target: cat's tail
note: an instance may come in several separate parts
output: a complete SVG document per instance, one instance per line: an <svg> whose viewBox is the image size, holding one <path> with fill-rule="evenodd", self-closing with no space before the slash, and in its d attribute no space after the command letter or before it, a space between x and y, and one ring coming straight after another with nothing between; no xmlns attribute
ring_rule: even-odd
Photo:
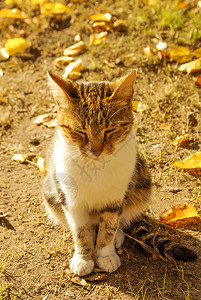
<svg viewBox="0 0 201 300"><path fill-rule="evenodd" d="M146 251L153 254L157 254L163 258L170 260L193 261L197 259L198 257L196 253L192 250L187 247L174 242L170 239L158 234L154 233L150 233L150 232L146 227L142 226L133 232L132 230L132 236L130 236L138 245Z"/></svg>

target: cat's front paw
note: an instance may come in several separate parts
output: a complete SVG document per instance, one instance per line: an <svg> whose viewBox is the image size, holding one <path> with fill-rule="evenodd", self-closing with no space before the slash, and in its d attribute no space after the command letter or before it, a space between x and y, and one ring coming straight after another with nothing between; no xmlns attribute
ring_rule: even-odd
<svg viewBox="0 0 201 300"><path fill-rule="evenodd" d="M100 268L105 271L110 273L113 272L119 268L121 264L119 256L116 254L112 254L114 255L104 256L99 256L97 259L97 263Z"/></svg>
<svg viewBox="0 0 201 300"><path fill-rule="evenodd" d="M75 253L72 259L71 258L70 268L73 273L79 276L83 276L91 273L93 269L94 265L94 261L92 260L84 260L80 255L76 254Z"/></svg>

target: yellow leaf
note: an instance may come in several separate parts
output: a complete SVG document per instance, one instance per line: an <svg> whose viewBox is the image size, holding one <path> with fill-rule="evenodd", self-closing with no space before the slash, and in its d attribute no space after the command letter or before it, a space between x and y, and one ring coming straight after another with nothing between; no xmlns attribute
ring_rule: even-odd
<svg viewBox="0 0 201 300"><path fill-rule="evenodd" d="M55 3L42 3L41 8L41 12L43 15L56 14L61 14L70 12L70 8L63 4L58 2L53 2Z"/></svg>
<svg viewBox="0 0 201 300"><path fill-rule="evenodd" d="M188 61L192 58L192 54L191 56L189 48L181 46L175 48L170 51L170 57L178 62L182 63Z"/></svg>
<svg viewBox="0 0 201 300"><path fill-rule="evenodd" d="M190 204L180 204L173 206L173 207L164 213L163 214L160 218L161 223L165 223L169 224L178 220L181 220L194 217L198 217L197 209L192 205Z"/></svg>
<svg viewBox="0 0 201 300"><path fill-rule="evenodd" d="M195 153L188 157L183 161L175 161L172 165L182 169L200 169L201 167L201 152L196 152L198 153Z"/></svg>
<svg viewBox="0 0 201 300"><path fill-rule="evenodd" d="M189 143L188 134L185 132L181 133L183 134L178 135L176 139L172 142L172 145L175 146L180 147L178 146L183 147L184 147L188 145Z"/></svg>
<svg viewBox="0 0 201 300"><path fill-rule="evenodd" d="M150 5L150 6L153 5L157 4L158 0L144 0L144 3Z"/></svg>
<svg viewBox="0 0 201 300"><path fill-rule="evenodd" d="M148 110L149 110L149 106L148 105L143 103L139 101L133 101L132 104L132 110L138 112L142 112Z"/></svg>
<svg viewBox="0 0 201 300"><path fill-rule="evenodd" d="M81 78L81 72L74 72L72 71L68 76L69 79L75 80L79 78L80 76Z"/></svg>
<svg viewBox="0 0 201 300"><path fill-rule="evenodd" d="M11 159L17 162L22 163L27 161L25 160L27 160L29 156L28 155L20 154L16 154L14 155L13 155Z"/></svg>
<svg viewBox="0 0 201 300"><path fill-rule="evenodd" d="M15 8L13 9L9 9L3 8L5 9L1 9L0 12L0 17L11 18L15 18L20 19L22 18L22 14L20 10Z"/></svg>
<svg viewBox="0 0 201 300"><path fill-rule="evenodd" d="M30 0L30 5L33 6L44 2L47 0Z"/></svg>
<svg viewBox="0 0 201 300"><path fill-rule="evenodd" d="M199 59L192 61L188 63L183 64L179 67L179 71L190 73L191 73L201 70L201 58L197 58Z"/></svg>
<svg viewBox="0 0 201 300"><path fill-rule="evenodd" d="M72 73L79 73L80 77L81 76L81 72L80 74L82 67L82 59L80 58L74 62L70 63L65 69L65 73L62 75L64 79L65 78L69 78L72 76ZM78 77L76 78L71 78L72 79L77 79Z"/></svg>
<svg viewBox="0 0 201 300"><path fill-rule="evenodd" d="M83 50L85 45L83 41L79 41L79 42L69 47L64 50L64 55L69 56L75 56L80 54Z"/></svg>
<svg viewBox="0 0 201 300"><path fill-rule="evenodd" d="M200 58L201 56L201 48L199 48L195 50L194 49L193 54L196 58Z"/></svg>
<svg viewBox="0 0 201 300"><path fill-rule="evenodd" d="M96 33L92 33L90 36L90 45L98 45L103 42L106 38L108 33L104 31L105 32Z"/></svg>
<svg viewBox="0 0 201 300"><path fill-rule="evenodd" d="M44 158L40 156L38 156L36 164L37 166L41 172L41 173L45 173L46 171L46 164Z"/></svg>
<svg viewBox="0 0 201 300"><path fill-rule="evenodd" d="M110 22L112 18L112 15L110 13L107 13L103 14L95 14L90 16L89 19L95 21L101 21Z"/></svg>
<svg viewBox="0 0 201 300"><path fill-rule="evenodd" d="M103 31L107 31L111 29L111 24L107 22L103 21L99 22L101 21L97 21L93 23L90 29L92 32L99 31L97 32Z"/></svg>
<svg viewBox="0 0 201 300"><path fill-rule="evenodd" d="M30 47L30 42L29 42L26 40L22 38L15 38L7 40L5 46L6 52L10 55L12 55L20 51L24 50L29 47Z"/></svg>

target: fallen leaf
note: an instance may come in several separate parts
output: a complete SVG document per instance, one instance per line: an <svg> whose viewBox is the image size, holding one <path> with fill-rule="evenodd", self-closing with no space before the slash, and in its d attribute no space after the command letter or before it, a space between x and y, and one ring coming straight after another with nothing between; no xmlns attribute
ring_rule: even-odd
<svg viewBox="0 0 201 300"><path fill-rule="evenodd" d="M85 280L92 282L97 281L102 281L106 280L108 276L106 275L108 274L102 274L100 273L98 274L99 273L92 275L88 277L85 277Z"/></svg>
<svg viewBox="0 0 201 300"><path fill-rule="evenodd" d="M6 213L4 214L0 212L0 219L1 219L5 218L8 214Z"/></svg>
<svg viewBox="0 0 201 300"><path fill-rule="evenodd" d="M157 4L158 0L144 0L144 3L151 6Z"/></svg>
<svg viewBox="0 0 201 300"><path fill-rule="evenodd" d="M79 42L69 47L64 50L64 55L67 56L76 56L80 54L83 50L85 46L84 42L83 41L79 41Z"/></svg>
<svg viewBox="0 0 201 300"><path fill-rule="evenodd" d="M39 169L41 172L41 173L45 173L46 171L46 164L44 158L40 156L39 157L38 155L36 164Z"/></svg>
<svg viewBox="0 0 201 300"><path fill-rule="evenodd" d="M11 159L19 163L21 163L26 162L26 161L29 157L29 155L21 154L17 154L13 155Z"/></svg>
<svg viewBox="0 0 201 300"><path fill-rule="evenodd" d="M199 5L197 6L201 8L201 1L198 1L197 5Z"/></svg>
<svg viewBox="0 0 201 300"><path fill-rule="evenodd" d="M76 79L79 77L75 78L75 76L73 75L77 74L76 75L80 77L81 76L81 72L80 74L82 67L82 59L80 58L74 62L70 63L65 69L65 73L61 76L63 76L63 78L67 78ZM75 74L73 74L71 73L75 73ZM72 78L73 76L74 78Z"/></svg>
<svg viewBox="0 0 201 300"><path fill-rule="evenodd" d="M201 152L196 152L198 153L195 153L188 157L183 161L175 161L172 165L182 169L201 169Z"/></svg>
<svg viewBox="0 0 201 300"><path fill-rule="evenodd" d="M5 48L1 48L0 51L0 60L7 60L9 58L9 54L7 52Z"/></svg>
<svg viewBox="0 0 201 300"><path fill-rule="evenodd" d="M178 4L178 8L183 9L181 8L186 8L188 6L186 2L182 1Z"/></svg>
<svg viewBox="0 0 201 300"><path fill-rule="evenodd" d="M121 31L123 30L123 31L127 28L128 24L126 20L123 20L119 19L117 20L113 23L113 27L114 29L118 28L120 32Z"/></svg>
<svg viewBox="0 0 201 300"><path fill-rule="evenodd" d="M55 118L48 121L46 121L42 124L44 125L48 127L48 128L52 128L57 126L57 118Z"/></svg>
<svg viewBox="0 0 201 300"><path fill-rule="evenodd" d="M34 154L14 154L11 159L19 163L28 163L37 166L42 173L45 173L46 168L45 164L45 160L40 156L38 156Z"/></svg>
<svg viewBox="0 0 201 300"><path fill-rule="evenodd" d="M193 54L196 58L200 58L201 56L201 48L199 48L195 50L194 49Z"/></svg>
<svg viewBox="0 0 201 300"><path fill-rule="evenodd" d="M94 22L91 26L90 30L92 31L90 32L103 31L109 31L111 28L110 24L107 22L103 21L101 22Z"/></svg>
<svg viewBox="0 0 201 300"><path fill-rule="evenodd" d="M98 45L103 42L106 38L108 33L105 31L98 33L92 33L90 36L90 45Z"/></svg>
<svg viewBox="0 0 201 300"><path fill-rule="evenodd" d="M3 76L3 70L0 66L0 76Z"/></svg>
<svg viewBox="0 0 201 300"><path fill-rule="evenodd" d="M18 9L14 8L15 9L11 9L3 8L5 9L1 9L0 12L0 17L11 18L15 18L19 19L23 18L22 12Z"/></svg>
<svg viewBox="0 0 201 300"><path fill-rule="evenodd" d="M197 210L193 205L189 204L180 204L173 206L173 207L164 213L163 214L160 218L160 221L163 223L169 224L178 220L180 220L188 218L197 217L198 215Z"/></svg>
<svg viewBox="0 0 201 300"><path fill-rule="evenodd" d="M167 43L165 42L159 41L156 46L157 50L163 50L167 48Z"/></svg>
<svg viewBox="0 0 201 300"><path fill-rule="evenodd" d="M32 6L37 5L46 1L47 0L30 0L29 4Z"/></svg>
<svg viewBox="0 0 201 300"><path fill-rule="evenodd" d="M74 58L72 57L66 56L62 56L60 57L55 59L54 62L55 64L60 66L61 65L65 66L74 61Z"/></svg>
<svg viewBox="0 0 201 300"><path fill-rule="evenodd" d="M179 71L190 73L191 73L201 70L201 58L197 58L199 59L192 61L188 63L183 64L179 67Z"/></svg>
<svg viewBox="0 0 201 300"><path fill-rule="evenodd" d="M67 13L71 11L70 8L63 4L58 2L53 2L55 3L42 3L41 6L41 14L45 15L56 14L60 14Z"/></svg>
<svg viewBox="0 0 201 300"><path fill-rule="evenodd" d="M55 115L51 113L45 113L47 114L40 115L33 119L35 120L32 122L36 125L40 125L45 123L46 122L52 120L54 117L55 119Z"/></svg>
<svg viewBox="0 0 201 300"><path fill-rule="evenodd" d="M199 87L201 86L201 75L198 75L197 79L196 80L195 85Z"/></svg>
<svg viewBox="0 0 201 300"><path fill-rule="evenodd" d="M149 47L151 46L148 46L142 49L142 50L145 55L149 56L153 56L153 52L151 48Z"/></svg>
<svg viewBox="0 0 201 300"><path fill-rule="evenodd" d="M170 57L174 60L180 63L186 62L190 60L191 60L192 56L190 53L190 52L189 48L181 46L175 48L170 51Z"/></svg>
<svg viewBox="0 0 201 300"><path fill-rule="evenodd" d="M112 18L112 15L110 13L107 13L103 14L95 14L90 16L89 19L95 21L101 21L110 22Z"/></svg>
<svg viewBox="0 0 201 300"><path fill-rule="evenodd" d="M189 145L190 139L189 141L188 135L184 130L183 133L177 136L175 140L172 143L173 146L180 147L187 147L185 146Z"/></svg>
<svg viewBox="0 0 201 300"><path fill-rule="evenodd" d="M158 52L159 59L162 61L164 59L168 61L172 60L170 58L170 54L167 52L160 50Z"/></svg>
<svg viewBox="0 0 201 300"><path fill-rule="evenodd" d="M91 284L87 283L85 279L84 278L80 278L80 277L72 273L72 272L69 267L70 266L66 266L64 269L64 276L68 278L66 279L77 285L81 286L86 289L89 290L91 290L92 287Z"/></svg>
<svg viewBox="0 0 201 300"><path fill-rule="evenodd" d="M6 41L5 48L6 52L10 55L12 55L20 51L24 50L29 47L30 47L31 43L26 40L22 38L12 38L14 39L9 39Z"/></svg>
<svg viewBox="0 0 201 300"><path fill-rule="evenodd" d="M143 103L139 101L133 101L132 104L132 110L138 112L143 112L150 109L148 105Z"/></svg>

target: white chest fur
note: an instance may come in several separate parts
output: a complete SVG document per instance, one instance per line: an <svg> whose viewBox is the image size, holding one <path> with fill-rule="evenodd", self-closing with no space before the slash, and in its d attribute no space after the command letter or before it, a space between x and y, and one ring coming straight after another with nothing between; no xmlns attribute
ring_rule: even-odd
<svg viewBox="0 0 201 300"><path fill-rule="evenodd" d="M78 155L74 155L75 151L75 146L71 143L63 138L62 134L58 130L58 134L55 143L53 155L53 160L56 170L56 175L65 194L69 205L74 206L84 207L90 210L102 209L106 206L123 199L135 167L136 159L136 151L137 151L135 134L133 130L124 142L116 146L116 149L114 153L110 155L102 155L101 160L95 160Z"/></svg>

